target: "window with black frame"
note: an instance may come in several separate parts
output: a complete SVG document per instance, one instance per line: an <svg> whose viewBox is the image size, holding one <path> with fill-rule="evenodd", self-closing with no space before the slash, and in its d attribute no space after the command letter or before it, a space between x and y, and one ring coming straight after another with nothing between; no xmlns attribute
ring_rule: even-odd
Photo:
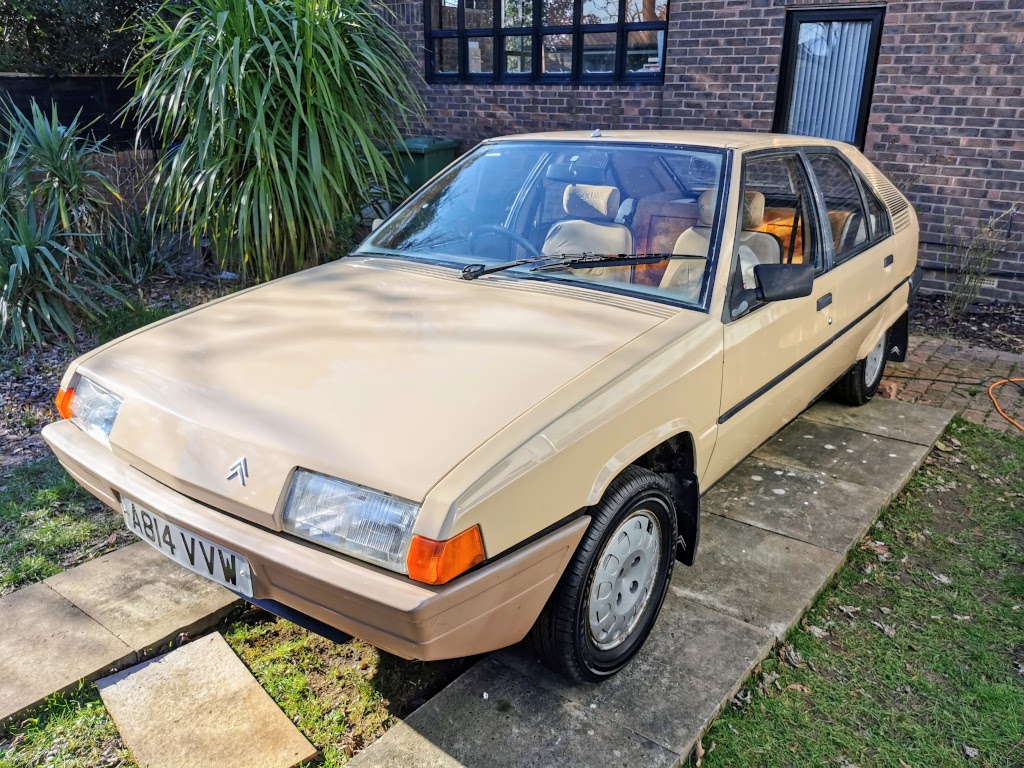
<svg viewBox="0 0 1024 768"><path fill-rule="evenodd" d="M425 0L425 33L427 41L426 71L429 81L536 82L663 82L668 0Z"/></svg>
<svg viewBox="0 0 1024 768"><path fill-rule="evenodd" d="M777 132L833 139L863 147L867 126L885 9L881 7L788 10L783 45L783 54L773 128Z"/></svg>

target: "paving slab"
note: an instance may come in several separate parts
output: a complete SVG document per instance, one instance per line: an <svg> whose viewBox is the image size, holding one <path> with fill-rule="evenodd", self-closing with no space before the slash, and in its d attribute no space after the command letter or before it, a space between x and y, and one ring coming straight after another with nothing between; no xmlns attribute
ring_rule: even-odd
<svg viewBox="0 0 1024 768"><path fill-rule="evenodd" d="M844 555L769 531L715 515L707 515L703 517L700 549L694 567L680 569L670 588L676 594L768 631L780 639L811 604L816 596L843 562Z"/></svg>
<svg viewBox="0 0 1024 768"><path fill-rule="evenodd" d="M733 697L752 668L769 653L776 638L768 632L682 598L670 591L654 630L637 658L621 673L600 684L570 685L542 665L527 645L522 644L498 653L493 657L537 683L595 711L599 714L681 755L688 754L703 731L725 703Z"/></svg>
<svg viewBox="0 0 1024 768"><path fill-rule="evenodd" d="M839 411L820 405L775 437L704 498L702 541L696 567L677 569L661 616L645 647L629 667L599 686L568 684L542 667L524 644L491 655L354 759L357 766L619 765L677 765L684 761L712 718L743 684L753 667L802 615L882 508L902 487L947 425L953 413L881 404Z"/></svg>
<svg viewBox="0 0 1024 768"><path fill-rule="evenodd" d="M863 406L855 408L828 401L820 401L803 414L803 418L816 422L854 429L877 436L887 437L930 447L943 432L955 414L952 410L930 407L889 399L876 398Z"/></svg>
<svg viewBox="0 0 1024 768"><path fill-rule="evenodd" d="M137 763L148 768L252 768L288 768L316 756L316 750L273 701L219 634L214 633L156 658L103 679L97 683L103 701Z"/></svg>
<svg viewBox="0 0 1024 768"><path fill-rule="evenodd" d="M47 696L75 685L78 681L134 659L133 649L45 584L40 583L24 587L0 599L0 618L4 624L0 635L0 722L42 702Z"/></svg>
<svg viewBox="0 0 1024 768"><path fill-rule="evenodd" d="M788 426L753 453L755 458L787 466L821 472L856 484L877 488L887 493L890 500L901 489L920 465L929 450L928 446L878 436L848 428L824 424L801 417Z"/></svg>
<svg viewBox="0 0 1024 768"><path fill-rule="evenodd" d="M46 579L45 583L134 649L140 651L167 643L180 633L195 634L215 625L238 602L238 598L228 590L178 565L144 542L139 542Z"/></svg>
<svg viewBox="0 0 1024 768"><path fill-rule="evenodd" d="M532 679L490 657L481 661L349 763L352 767L365 766L452 768L465 765L469 768L523 768L534 766L567 768L601 766L675 766L679 755L613 721L600 712L540 686Z"/></svg>
<svg viewBox="0 0 1024 768"><path fill-rule="evenodd" d="M890 494L879 489L851 483L821 472L791 467L749 457L702 498L703 513L714 514L771 531L840 553L846 552L851 543L864 535L882 507L890 500Z"/></svg>

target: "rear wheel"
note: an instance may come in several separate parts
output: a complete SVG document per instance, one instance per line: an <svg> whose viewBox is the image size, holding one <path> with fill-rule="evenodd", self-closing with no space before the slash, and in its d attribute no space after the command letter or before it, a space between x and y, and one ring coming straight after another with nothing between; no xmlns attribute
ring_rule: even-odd
<svg viewBox="0 0 1024 768"><path fill-rule="evenodd" d="M832 393L835 399L842 403L853 406L860 406L870 401L876 392L883 377L886 361L888 332L884 332L875 346L863 360L858 361L844 377L833 388Z"/></svg>
<svg viewBox="0 0 1024 768"><path fill-rule="evenodd" d="M610 485L600 503L592 509L592 521L577 550L531 633L536 651L548 666L576 681L599 681L621 670L641 648L660 611L673 570L677 532L677 515L669 485L661 476L640 467L629 467Z"/></svg>

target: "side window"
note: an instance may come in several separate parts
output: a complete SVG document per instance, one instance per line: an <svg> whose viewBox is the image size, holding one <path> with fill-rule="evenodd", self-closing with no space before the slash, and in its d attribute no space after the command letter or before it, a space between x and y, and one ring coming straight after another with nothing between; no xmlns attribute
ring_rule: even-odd
<svg viewBox="0 0 1024 768"><path fill-rule="evenodd" d="M809 154L809 162L825 201L835 255L835 263L840 263L862 250L873 240L871 221L865 209L859 186L845 160L833 154Z"/></svg>
<svg viewBox="0 0 1024 768"><path fill-rule="evenodd" d="M810 187L798 156L794 154L775 154L765 157L756 157L745 160L743 168L741 226L734 255L731 292L733 317L738 317L757 304L755 267L760 264L813 264L817 270L823 269L823 259L816 245L815 228L815 214Z"/></svg>
<svg viewBox="0 0 1024 768"><path fill-rule="evenodd" d="M890 217L886 208L872 188L861 177L861 184L867 203L868 216L871 229L872 242L881 240L892 234Z"/></svg>

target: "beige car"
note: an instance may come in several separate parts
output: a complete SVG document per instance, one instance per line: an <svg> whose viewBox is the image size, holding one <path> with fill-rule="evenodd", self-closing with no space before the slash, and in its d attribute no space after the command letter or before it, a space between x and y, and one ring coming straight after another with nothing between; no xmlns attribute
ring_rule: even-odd
<svg viewBox="0 0 1024 768"><path fill-rule="evenodd" d="M76 360L62 381L57 407L65 418L42 433L67 470L92 493L122 513L129 528L169 557L265 608L330 636L349 632L399 656L428 660L482 653L531 637L545 662L575 679L599 680L620 670L641 648L659 613L676 561L693 564L699 538L701 494L827 390L853 406L867 401L879 385L886 359L902 359L906 349L908 303L913 293L919 226L904 196L852 146L817 139L748 133L597 132L514 136L484 142L439 175L379 226L350 257L206 304L112 342Z"/></svg>

